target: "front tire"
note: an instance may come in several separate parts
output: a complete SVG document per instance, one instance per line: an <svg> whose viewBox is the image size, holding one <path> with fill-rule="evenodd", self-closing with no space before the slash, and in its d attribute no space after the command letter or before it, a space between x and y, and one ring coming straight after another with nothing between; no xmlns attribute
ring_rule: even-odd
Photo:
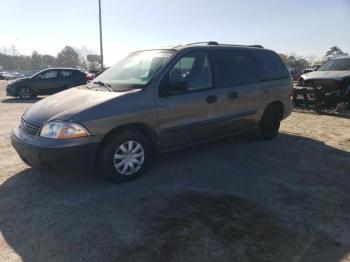
<svg viewBox="0 0 350 262"><path fill-rule="evenodd" d="M280 123L282 119L282 113L280 108L279 105L275 104L270 104L266 109L261 119L258 131L259 132L259 136L266 140L270 140L276 137L278 134L280 126Z"/></svg>
<svg viewBox="0 0 350 262"><path fill-rule="evenodd" d="M117 134L106 141L103 146L99 161L99 168L103 175L115 182L123 182L132 180L142 175L150 163L152 156L152 151L148 139L142 134L138 132L129 130L125 130Z"/></svg>
<svg viewBox="0 0 350 262"><path fill-rule="evenodd" d="M24 86L20 87L19 87L17 91L17 96L22 99L24 100L28 100L33 98L34 96L33 90L31 88Z"/></svg>

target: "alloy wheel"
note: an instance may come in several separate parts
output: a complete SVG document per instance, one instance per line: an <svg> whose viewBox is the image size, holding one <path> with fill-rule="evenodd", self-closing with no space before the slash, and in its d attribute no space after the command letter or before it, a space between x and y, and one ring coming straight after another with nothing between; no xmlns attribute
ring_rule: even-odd
<svg viewBox="0 0 350 262"><path fill-rule="evenodd" d="M32 96L32 92L30 88L26 87L22 87L19 91L18 93L20 98L24 99L26 100L31 98Z"/></svg>

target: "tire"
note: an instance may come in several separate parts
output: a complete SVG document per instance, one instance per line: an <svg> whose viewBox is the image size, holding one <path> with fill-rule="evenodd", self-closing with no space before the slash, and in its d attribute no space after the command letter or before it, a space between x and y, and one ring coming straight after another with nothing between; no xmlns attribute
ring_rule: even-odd
<svg viewBox="0 0 350 262"><path fill-rule="evenodd" d="M107 178L115 182L126 182L137 178L143 174L148 166L152 158L152 152L150 144L147 138L142 134L138 132L130 130L125 130L108 139L103 145L100 154L98 162L99 171Z"/></svg>
<svg viewBox="0 0 350 262"><path fill-rule="evenodd" d="M274 138L278 135L280 126L280 123L282 119L282 113L279 105L275 104L271 104L266 108L264 113L259 124L258 133L259 137L260 137L266 140L270 140Z"/></svg>
<svg viewBox="0 0 350 262"><path fill-rule="evenodd" d="M31 88L26 86L22 86L17 89L17 96L22 99L24 100L28 100L33 98L34 97L34 93L32 89Z"/></svg>

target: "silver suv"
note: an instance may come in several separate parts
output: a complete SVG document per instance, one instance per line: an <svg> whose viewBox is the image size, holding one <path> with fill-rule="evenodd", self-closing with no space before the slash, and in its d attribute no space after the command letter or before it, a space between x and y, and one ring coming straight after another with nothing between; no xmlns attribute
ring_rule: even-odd
<svg viewBox="0 0 350 262"><path fill-rule="evenodd" d="M162 152L254 129L265 139L273 139L278 133L280 121L290 115L292 107L292 80L287 68L277 53L258 46L225 45L214 42L192 44L165 49L149 50L134 52L99 76L94 82L64 91L39 101L24 113L19 128L14 129L11 136L13 145L23 161L34 167L83 167L97 165L103 174L116 181L126 181L141 175L151 160L155 152Z"/></svg>

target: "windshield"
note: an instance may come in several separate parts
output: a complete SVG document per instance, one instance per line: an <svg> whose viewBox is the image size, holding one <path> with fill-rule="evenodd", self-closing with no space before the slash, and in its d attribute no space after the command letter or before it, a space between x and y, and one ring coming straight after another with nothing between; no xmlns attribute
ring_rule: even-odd
<svg viewBox="0 0 350 262"><path fill-rule="evenodd" d="M149 83L153 76L168 62L170 58L174 53L174 51L168 50L154 50L150 51L144 51L136 52L131 54L121 61L107 70L94 80L103 82L111 86L114 91L120 87L128 87L141 88Z"/></svg>
<svg viewBox="0 0 350 262"><path fill-rule="evenodd" d="M39 76L39 75L45 71L47 70L46 69L42 70L36 73L29 77L31 78L35 78Z"/></svg>
<svg viewBox="0 0 350 262"><path fill-rule="evenodd" d="M316 71L325 71L342 70L350 70L350 58L338 58L336 59L331 59L329 60Z"/></svg>

